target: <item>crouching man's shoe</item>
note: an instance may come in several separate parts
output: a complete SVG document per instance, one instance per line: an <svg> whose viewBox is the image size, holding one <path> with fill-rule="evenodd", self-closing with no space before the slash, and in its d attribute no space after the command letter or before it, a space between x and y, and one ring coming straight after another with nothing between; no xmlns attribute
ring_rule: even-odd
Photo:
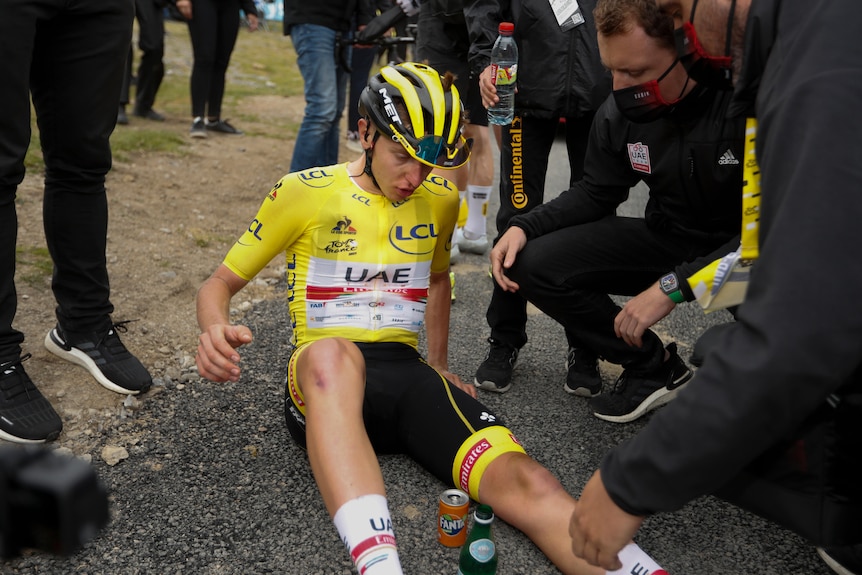
<svg viewBox="0 0 862 575"><path fill-rule="evenodd" d="M693 373L678 355L676 343L672 343L667 346L668 358L658 369L648 373L640 373L630 369L625 370L619 377L610 393L598 395L589 401L595 417L614 423L624 423L636 420L647 413L671 401L692 377Z"/></svg>

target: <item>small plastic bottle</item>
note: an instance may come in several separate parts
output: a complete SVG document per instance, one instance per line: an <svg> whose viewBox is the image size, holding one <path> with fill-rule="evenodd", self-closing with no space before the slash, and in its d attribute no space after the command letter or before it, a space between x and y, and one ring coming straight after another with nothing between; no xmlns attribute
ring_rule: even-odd
<svg viewBox="0 0 862 575"><path fill-rule="evenodd" d="M501 22L498 29L499 35L493 46L491 56L491 63L493 79L499 100L496 105L488 108L488 119L490 124L506 125L511 124L514 114L514 100L517 77L518 59L518 49L513 37L514 25L510 22Z"/></svg>
<svg viewBox="0 0 862 575"><path fill-rule="evenodd" d="M498 561L497 552L492 529L494 514L491 507L487 505L479 505L474 513L474 523L465 544L462 546L459 559L458 575L496 575Z"/></svg>

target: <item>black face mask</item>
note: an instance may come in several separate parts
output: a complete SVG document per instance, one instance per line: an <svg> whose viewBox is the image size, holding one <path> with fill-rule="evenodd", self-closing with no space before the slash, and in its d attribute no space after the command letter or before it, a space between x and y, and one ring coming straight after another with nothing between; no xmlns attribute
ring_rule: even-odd
<svg viewBox="0 0 862 575"><path fill-rule="evenodd" d="M679 101L686 88L687 80L679 96L673 101L666 100L661 94L659 82L666 77L680 60L675 60L667 70L657 79L629 87L613 91L615 101L621 113L629 120L636 123L648 123L664 116L671 112Z"/></svg>
<svg viewBox="0 0 862 575"><path fill-rule="evenodd" d="M703 48L698 39L692 23L698 0L694 0L690 20L674 31L675 40L678 57L691 79L704 86L724 90L729 90L733 88L732 79L730 49L733 17L735 9L735 0L731 4L730 12L727 25L725 55L720 57L709 55Z"/></svg>

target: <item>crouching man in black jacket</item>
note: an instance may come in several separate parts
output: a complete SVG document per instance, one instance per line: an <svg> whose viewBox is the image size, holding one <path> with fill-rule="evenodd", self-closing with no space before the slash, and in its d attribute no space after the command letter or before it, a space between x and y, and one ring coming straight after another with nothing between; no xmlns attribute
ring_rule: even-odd
<svg viewBox="0 0 862 575"><path fill-rule="evenodd" d="M491 254L494 278L504 290L519 293L565 327L569 342L568 371L565 389L572 394L589 397L595 416L614 422L629 422L672 399L691 377L691 371L677 354L675 344L665 345L649 327L672 311L676 304L695 299L684 279L713 260L735 250L739 244L744 120L727 120L730 93L700 86L690 79L675 53L672 20L658 11L652 0L608 0L600 3L594 12L603 64L613 73L613 92L596 113L586 157L584 178L550 202L513 218ZM619 217L614 212L640 180L650 187L644 218ZM602 381L597 365L600 357L625 369L609 393L602 394ZM635 296L621 309L608 295Z"/></svg>
<svg viewBox="0 0 862 575"><path fill-rule="evenodd" d="M862 4L856 0L837 0L815 4L802 0L657 0L663 11L678 18L677 25L690 36L694 30L704 53L690 74L701 76L726 58L734 88L734 103L757 120L756 155L761 181L759 256L735 322L714 343L689 387L632 439L608 453L583 492L570 526L574 553L608 569L618 568L617 552L634 535L647 515L675 510L703 495L721 492L764 462L764 455L779 447L789 448L796 472L808 470L820 481L807 499L824 502L818 512L807 515L808 524L830 523L841 515L824 513L827 501L847 510L832 539L845 539L842 545L860 542L858 471L862 422L859 389L862 384L862 266L855 265L862 240L862 175L859 103L862 99L862 44L858 41ZM818 412L825 410L838 427L833 456L803 459L798 449ZM862 546L821 551L828 564L838 573L862 573ZM761 512L786 521L800 499L788 495L806 486L800 484L770 491L783 497L762 503ZM822 478L813 473L831 461Z"/></svg>

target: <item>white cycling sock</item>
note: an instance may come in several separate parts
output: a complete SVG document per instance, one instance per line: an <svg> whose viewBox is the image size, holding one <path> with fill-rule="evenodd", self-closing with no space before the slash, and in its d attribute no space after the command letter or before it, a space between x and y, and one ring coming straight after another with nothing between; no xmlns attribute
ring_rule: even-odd
<svg viewBox="0 0 862 575"><path fill-rule="evenodd" d="M623 565L621 569L614 571L608 571L606 575L667 575L667 573L645 552L635 543L630 543L621 550L618 556Z"/></svg>
<svg viewBox="0 0 862 575"><path fill-rule="evenodd" d="M478 186L469 184L467 188L466 198L467 196L468 215L467 222L464 227L465 237L469 239L476 239L486 235L486 220L488 201L493 186Z"/></svg>
<svg viewBox="0 0 862 575"><path fill-rule="evenodd" d="M338 532L347 547L358 572L367 575L403 575L403 573L396 546L396 541L386 498L382 495L372 494L358 497L343 504L335 514L333 521Z"/></svg>

